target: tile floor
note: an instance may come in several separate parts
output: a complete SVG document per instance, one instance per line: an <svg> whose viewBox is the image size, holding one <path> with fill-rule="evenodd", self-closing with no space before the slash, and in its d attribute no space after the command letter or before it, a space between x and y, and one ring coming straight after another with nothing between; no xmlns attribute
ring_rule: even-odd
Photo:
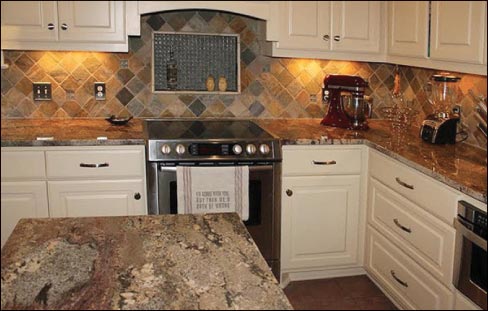
<svg viewBox="0 0 488 311"><path fill-rule="evenodd" d="M367 276L356 276L350 277L316 280L291 282L284 291L293 306L297 310L396 310L395 306Z"/></svg>

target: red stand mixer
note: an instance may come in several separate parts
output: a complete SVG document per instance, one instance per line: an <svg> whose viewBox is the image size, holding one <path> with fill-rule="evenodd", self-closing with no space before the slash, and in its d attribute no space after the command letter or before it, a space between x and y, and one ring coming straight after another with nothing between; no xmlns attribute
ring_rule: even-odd
<svg viewBox="0 0 488 311"><path fill-rule="evenodd" d="M359 76L339 75L328 75L324 80L323 99L329 106L327 114L321 122L322 125L337 127L355 130L366 130L369 128L367 124L367 118L371 117L372 109L372 104L364 94L365 89L369 84Z"/></svg>

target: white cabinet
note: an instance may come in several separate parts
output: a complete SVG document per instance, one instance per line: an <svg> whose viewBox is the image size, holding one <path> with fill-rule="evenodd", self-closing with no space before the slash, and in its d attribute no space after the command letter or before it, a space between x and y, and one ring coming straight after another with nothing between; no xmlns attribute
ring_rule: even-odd
<svg viewBox="0 0 488 311"><path fill-rule="evenodd" d="M282 238L285 242L283 245L282 270L306 268L318 268L349 265L358 263L358 242L359 190L360 180L359 176L332 176L328 177L288 177L283 180L282 207L283 231Z"/></svg>
<svg viewBox="0 0 488 311"><path fill-rule="evenodd" d="M364 215L360 198L362 191L362 174L363 152L361 147L311 146L284 146L283 152L282 207L282 238L281 260L284 279L295 280L324 277L358 274L362 273L362 265L364 233Z"/></svg>
<svg viewBox="0 0 488 311"><path fill-rule="evenodd" d="M2 246L20 218L55 217L82 217L142 215L147 214L146 200L145 159L144 146L85 146L83 147L7 147L1 149L1 188Z"/></svg>
<svg viewBox="0 0 488 311"><path fill-rule="evenodd" d="M47 217L49 216L48 207L48 201L45 181L5 182L2 181L1 186L1 245L2 248L18 222L21 218L34 218Z"/></svg>
<svg viewBox="0 0 488 311"><path fill-rule="evenodd" d="M318 51L373 53L378 53L380 49L381 6L379 1L280 1L278 5L279 14L277 16L279 27L269 27L279 31L275 54L279 54L279 49L302 51ZM304 56L298 52L295 57Z"/></svg>
<svg viewBox="0 0 488 311"><path fill-rule="evenodd" d="M126 1L1 1L2 15L1 25L2 31L2 49L45 50L81 50L104 51L128 51L128 40L126 28Z"/></svg>
<svg viewBox="0 0 488 311"><path fill-rule="evenodd" d="M144 187L143 180L90 180L86 181L48 181L50 209L50 217L80 217L113 216L141 215L146 214L144 202Z"/></svg>
<svg viewBox="0 0 488 311"><path fill-rule="evenodd" d="M486 1L432 1L430 55L432 59L437 60L482 64L484 59L484 49L485 45L484 40L486 24Z"/></svg>
<svg viewBox="0 0 488 311"><path fill-rule="evenodd" d="M429 31L429 1L388 1L388 54L392 55L423 58L427 58Z"/></svg>

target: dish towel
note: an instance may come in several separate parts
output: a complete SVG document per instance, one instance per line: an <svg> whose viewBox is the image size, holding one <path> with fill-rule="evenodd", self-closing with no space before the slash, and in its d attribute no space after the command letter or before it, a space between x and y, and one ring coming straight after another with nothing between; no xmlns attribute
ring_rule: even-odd
<svg viewBox="0 0 488 311"><path fill-rule="evenodd" d="M220 167L195 167L177 166L177 195L178 199L177 206L178 214L222 213L231 212L236 212L244 222L249 218L249 166Z"/></svg>

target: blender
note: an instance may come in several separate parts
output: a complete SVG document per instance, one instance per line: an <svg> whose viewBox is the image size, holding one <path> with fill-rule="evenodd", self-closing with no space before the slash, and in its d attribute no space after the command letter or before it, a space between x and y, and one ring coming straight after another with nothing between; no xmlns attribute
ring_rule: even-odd
<svg viewBox="0 0 488 311"><path fill-rule="evenodd" d="M458 83L460 78L446 73L442 73L437 75L433 75L429 84L430 88L426 90L429 96L428 102L432 105L433 113L427 116L427 118L422 122L422 126L420 132L420 137L425 141L435 144L456 144L457 125L460 120L459 114L451 112L453 108L457 103L459 91Z"/></svg>

